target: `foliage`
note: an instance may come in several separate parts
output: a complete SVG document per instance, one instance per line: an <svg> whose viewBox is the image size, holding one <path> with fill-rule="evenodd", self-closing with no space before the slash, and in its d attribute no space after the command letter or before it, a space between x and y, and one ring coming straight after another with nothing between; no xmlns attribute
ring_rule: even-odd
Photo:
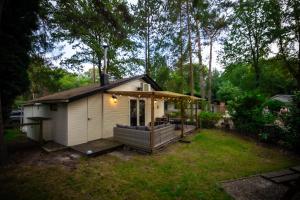
<svg viewBox="0 0 300 200"><path fill-rule="evenodd" d="M287 146L298 152L300 152L300 92L298 91L299 92L295 92L295 96L293 98L293 102L291 108L290 106L290 111L287 115L285 119L285 125L287 129L286 134L285 132L284 139L285 141Z"/></svg>
<svg viewBox="0 0 300 200"><path fill-rule="evenodd" d="M84 74L75 74L71 73L64 69L60 68L51 67L41 58L36 56L31 58L31 62L28 70L27 71L29 76L30 82L30 92L33 98L35 98L46 95L50 93L58 92L64 90L82 86L92 83L92 77L90 77L88 73Z"/></svg>
<svg viewBox="0 0 300 200"><path fill-rule="evenodd" d="M279 113L280 109L284 107L286 105L282 102L277 100L275 100L269 99L271 100L267 100L263 105L263 107L267 108L272 114L276 114Z"/></svg>
<svg viewBox="0 0 300 200"><path fill-rule="evenodd" d="M104 54L102 45L106 44L110 45L108 54L109 62L108 72L116 77L122 77L129 67L132 71L134 69L127 65L126 64L126 60L131 59L124 54L121 58L118 56L121 50L125 53L132 49L132 43L129 36L132 30L131 28L133 21L131 14L125 1L105 0L106 1L84 0L67 1L61 0L56 0L52 5L50 16L53 20L53 23L57 29L55 37L62 41L67 41L72 44L75 51L75 54L61 63L72 69L81 69L83 63L91 63L98 66L100 72L102 69L102 59Z"/></svg>
<svg viewBox="0 0 300 200"><path fill-rule="evenodd" d="M256 1L246 0L244 1L239 1L235 2L232 7L233 11L231 18L231 22L229 36L224 43L224 54L223 61L228 65L234 63L250 63L255 73L255 85L258 86L260 78L260 71L259 60L265 56L268 49L267 27L266 18L265 14L263 10L264 5L264 1Z"/></svg>
<svg viewBox="0 0 300 200"><path fill-rule="evenodd" d="M4 113L4 117L6 117L16 96L21 94L25 90L26 90L29 84L28 77L26 71L29 65L29 54L32 48L31 44L33 31L38 28L37 21L38 17L39 1L35 0L24 1L20 0L12 0L10 1L5 1L1 15L0 40L0 96L2 105L0 105Z"/></svg>
<svg viewBox="0 0 300 200"><path fill-rule="evenodd" d="M68 73L66 73L62 78L58 80L58 82L60 85L60 90L65 90L74 88L84 86L90 84L92 80L88 77L84 75L80 75Z"/></svg>
<svg viewBox="0 0 300 200"><path fill-rule="evenodd" d="M18 129L5 129L4 132L4 138L6 142L10 142L16 140L21 137L24 137L24 134Z"/></svg>
<svg viewBox="0 0 300 200"><path fill-rule="evenodd" d="M215 127L215 125L222 117L221 113L217 113L205 111L201 111L203 112L200 112L199 117L201 121L201 126L204 128L211 128Z"/></svg>
<svg viewBox="0 0 300 200"><path fill-rule="evenodd" d="M268 19L267 22L268 27L267 31L267 35L269 39L269 42L277 45L278 49L276 56L282 63L286 70L288 70L295 80L296 81L298 90L300 89L300 55L299 51L300 41L300 22L299 24L300 18L300 1L280 0L270 0L265 2L264 10ZM294 46L298 44L298 48Z"/></svg>
<svg viewBox="0 0 300 200"><path fill-rule="evenodd" d="M172 111L174 112L169 112L168 115L170 118L176 118L181 116L181 112L179 111Z"/></svg>
<svg viewBox="0 0 300 200"><path fill-rule="evenodd" d="M262 95L255 93L246 93L236 98L236 100L230 103L229 108L230 113L233 121L237 130L243 133L248 133L258 135L263 128L265 123L265 119L263 113L263 109L262 104L264 103L265 99Z"/></svg>
<svg viewBox="0 0 300 200"><path fill-rule="evenodd" d="M255 84L255 77L254 79L255 74L250 64L244 63L235 63L230 65L226 67L224 72L222 74L219 81L223 83L229 81L235 86L239 88L244 92L256 91L266 96L272 96L278 94L288 94L292 92L296 87L295 81L292 76L284 67L281 61L276 58L271 58L264 60L260 60L259 64L260 66L260 78L258 88Z"/></svg>
<svg viewBox="0 0 300 200"><path fill-rule="evenodd" d="M218 100L226 102L234 100L237 97L241 95L241 92L239 88L235 86L229 81L225 81L223 82L222 82L217 92L217 98Z"/></svg>

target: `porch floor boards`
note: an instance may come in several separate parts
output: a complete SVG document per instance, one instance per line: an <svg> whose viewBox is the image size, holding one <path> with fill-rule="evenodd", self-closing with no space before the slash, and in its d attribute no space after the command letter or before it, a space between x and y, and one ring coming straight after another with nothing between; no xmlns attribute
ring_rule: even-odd
<svg viewBox="0 0 300 200"><path fill-rule="evenodd" d="M92 156L106 153L114 150L118 148L123 146L124 145L120 143L113 140L113 138L107 138L105 139L100 139L92 141L86 143L73 146L70 147L70 148L79 152L83 154L88 156Z"/></svg>

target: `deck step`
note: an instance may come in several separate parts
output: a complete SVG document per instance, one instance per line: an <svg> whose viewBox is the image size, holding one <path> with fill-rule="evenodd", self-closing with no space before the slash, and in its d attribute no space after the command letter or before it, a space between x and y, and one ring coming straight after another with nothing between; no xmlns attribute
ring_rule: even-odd
<svg viewBox="0 0 300 200"><path fill-rule="evenodd" d="M294 166L296 167L292 167L291 170L295 171L299 173L300 173L300 166Z"/></svg>
<svg viewBox="0 0 300 200"><path fill-rule="evenodd" d="M286 175L273 178L271 180L276 183L284 183L294 181L300 178L300 174L298 173L293 173L295 174Z"/></svg>
<svg viewBox="0 0 300 200"><path fill-rule="evenodd" d="M98 140L92 141L82 144L76 145L71 147L72 149L77 151L87 156L94 156L110 152L114 150L123 146L124 145L111 139L100 139Z"/></svg>
<svg viewBox="0 0 300 200"><path fill-rule="evenodd" d="M287 175L294 174L295 172L291 170L288 169L284 170L278 171L266 173L261 175L263 177L269 179L276 177L284 176Z"/></svg>

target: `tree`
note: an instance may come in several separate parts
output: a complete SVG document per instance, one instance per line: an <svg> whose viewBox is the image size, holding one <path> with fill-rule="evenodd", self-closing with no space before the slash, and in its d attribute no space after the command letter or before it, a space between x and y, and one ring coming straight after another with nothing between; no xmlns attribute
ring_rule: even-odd
<svg viewBox="0 0 300 200"><path fill-rule="evenodd" d="M241 92L239 88L235 86L229 81L224 81L226 82L222 82L217 92L217 99L221 101L227 102L233 100L237 97L241 95Z"/></svg>
<svg viewBox="0 0 300 200"><path fill-rule="evenodd" d="M191 28L192 30L191 23L191 10L189 0L186 0L186 5L187 19L187 23L188 39L188 43L189 61L189 71L190 89L190 93L193 97L194 95L194 76L193 72L192 55L192 50L191 33ZM193 109L191 109L191 114L192 116Z"/></svg>
<svg viewBox="0 0 300 200"><path fill-rule="evenodd" d="M231 17L231 24L229 27L230 32L228 37L224 43L224 54L223 58L225 65L229 65L231 63L241 63L246 62L250 63L253 68L255 72L255 78L256 86L259 86L260 72L259 60L265 56L268 50L268 42L267 31L268 27L264 10L263 12L264 1L260 1L242 0L233 4L233 14Z"/></svg>
<svg viewBox="0 0 300 200"><path fill-rule="evenodd" d="M154 66L152 66L153 62L153 57L155 53L156 46L159 45L157 32L160 28L160 24L163 20L161 13L163 12L162 8L164 3L160 0L139 0L133 8L135 15L134 21L135 20L134 32L136 32L135 37L137 37L136 43L139 49L143 49L142 51L144 54L144 65L145 73L152 76L152 71Z"/></svg>
<svg viewBox="0 0 300 200"><path fill-rule="evenodd" d="M108 73L116 77L121 77L127 69L128 66L123 62L130 61L130 56L124 54L122 57L118 57L121 49L125 52L130 52L132 46L132 42L129 38L132 29L131 28L133 21L127 5L124 1L104 0L106 1L90 0L79 0L71 1L57 0L52 4L53 22L57 28L58 32L55 36L64 41L68 41L76 49L76 53L69 59L62 63L75 69L79 67L84 63L92 63L98 66L99 73L102 73L103 44L109 44L109 50L108 54L109 60Z"/></svg>
<svg viewBox="0 0 300 200"><path fill-rule="evenodd" d="M1 13L0 30L0 107L0 162L3 163L5 155L5 151L3 133L3 122L6 118L15 97L23 92L29 85L28 77L26 73L29 63L29 56L32 46L31 46L33 31L37 29L38 14L39 8L39 0L33 0L24 1L20 0L11 0L9 1L4 1Z"/></svg>
<svg viewBox="0 0 300 200"><path fill-rule="evenodd" d="M204 20L203 21L203 28L209 43L209 62L208 81L208 98L209 108L211 103L212 97L212 55L213 43L217 38L218 36L225 27L226 25L226 21L224 16L220 14L220 10L219 8L215 8L211 5L208 7L212 7L207 13Z"/></svg>
<svg viewBox="0 0 300 200"><path fill-rule="evenodd" d="M294 77L297 82L298 91L300 88L300 52L299 48L300 44L300 1L284 0L270 0L265 4L264 9L267 17L268 29L268 34L269 42L277 44L279 50L277 54L277 58L283 61L285 66L288 70ZM298 48L294 46L298 44Z"/></svg>
<svg viewBox="0 0 300 200"><path fill-rule="evenodd" d="M193 11L196 24L196 33L198 49L198 57L200 69L199 81L200 87L200 93L202 98L205 98L205 89L204 70L204 66L202 62L201 43L201 32L202 26L201 28L202 23L207 16L208 6L209 5L206 1L202 0L194 0L193 5L193 7L194 11Z"/></svg>

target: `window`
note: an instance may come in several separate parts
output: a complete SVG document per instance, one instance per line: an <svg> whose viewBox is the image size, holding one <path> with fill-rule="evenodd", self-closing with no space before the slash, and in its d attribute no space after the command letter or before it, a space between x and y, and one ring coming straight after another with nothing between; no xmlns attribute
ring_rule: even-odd
<svg viewBox="0 0 300 200"><path fill-rule="evenodd" d="M53 111L57 111L58 107L58 105L56 104L50 104L50 110Z"/></svg>

